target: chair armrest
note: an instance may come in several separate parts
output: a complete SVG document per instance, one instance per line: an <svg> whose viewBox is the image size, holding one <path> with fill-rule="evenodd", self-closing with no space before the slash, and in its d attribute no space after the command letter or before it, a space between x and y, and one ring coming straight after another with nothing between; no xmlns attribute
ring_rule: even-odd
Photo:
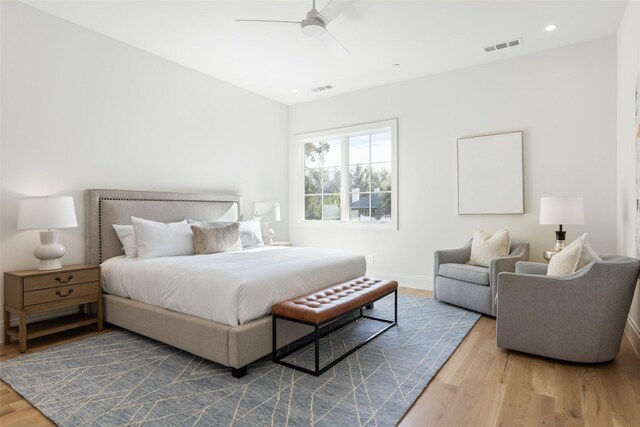
<svg viewBox="0 0 640 427"><path fill-rule="evenodd" d="M503 272L514 272L516 268L516 264L523 261L528 261L529 257L529 244L522 244L520 250L516 253L511 254L507 256L498 258L492 260L490 266L490 280L491 294L492 314L495 315L496 311L496 301L495 297L497 292L498 275Z"/></svg>
<svg viewBox="0 0 640 427"><path fill-rule="evenodd" d="M516 262L515 273L525 274L540 275L546 276L548 268L548 264L544 263L531 262L523 261Z"/></svg>
<svg viewBox="0 0 640 427"><path fill-rule="evenodd" d="M463 247L454 249L449 249L434 251L435 259L438 264L451 263L459 263L463 264L469 261L470 257L471 249L471 244L472 240L468 240L470 241Z"/></svg>
<svg viewBox="0 0 640 427"><path fill-rule="evenodd" d="M463 247L455 249L451 249L439 250L434 252L434 276L433 274L434 281L433 285L434 289L434 298L436 298L436 289L435 282L438 275L439 268L441 264L450 263L456 263L463 264L469 261L470 257L472 239L470 239L468 243Z"/></svg>
<svg viewBox="0 0 640 427"><path fill-rule="evenodd" d="M490 268L492 279L492 283L497 284L497 277L499 273L504 272L515 272L516 264L520 262L523 262L524 258L529 258L522 255L509 255L511 256L502 257L491 260Z"/></svg>
<svg viewBox="0 0 640 427"><path fill-rule="evenodd" d="M492 285L497 285L497 277L500 272L515 272L516 263L520 261L528 261L529 257L529 244L524 243L520 245L520 249L516 252L504 257L500 257L492 260L490 265L490 269L492 281Z"/></svg>

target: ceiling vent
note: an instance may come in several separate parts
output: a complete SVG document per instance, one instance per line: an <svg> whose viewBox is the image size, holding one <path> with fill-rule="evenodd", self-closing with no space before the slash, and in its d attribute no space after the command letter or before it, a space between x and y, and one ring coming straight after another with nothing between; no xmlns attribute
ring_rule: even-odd
<svg viewBox="0 0 640 427"><path fill-rule="evenodd" d="M490 45L483 47L483 50L487 53L488 53L509 48L516 47L522 45L522 40L521 38L513 40L502 42L491 45Z"/></svg>
<svg viewBox="0 0 640 427"><path fill-rule="evenodd" d="M315 93L320 93L329 90L333 89L335 87L332 85L323 85L325 86L321 86L311 89L311 91Z"/></svg>

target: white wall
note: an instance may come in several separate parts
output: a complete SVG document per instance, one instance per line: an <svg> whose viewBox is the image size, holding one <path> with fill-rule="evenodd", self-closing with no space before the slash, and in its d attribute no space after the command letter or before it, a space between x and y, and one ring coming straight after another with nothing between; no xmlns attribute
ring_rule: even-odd
<svg viewBox="0 0 640 427"><path fill-rule="evenodd" d="M288 156L287 113L286 106L160 58L19 3L2 1L2 108L0 168L1 172L1 263L3 271L36 267L37 261L31 254L39 239L36 231L16 231L19 197L37 195L74 195L79 228L61 230L61 241L67 248L63 264L84 262L84 189L91 188L240 193L244 196L245 215L251 216L254 200L274 200L283 203L283 222L277 225L278 238L287 239Z"/></svg>
<svg viewBox="0 0 640 427"><path fill-rule="evenodd" d="M617 163L618 167L617 184L617 200L618 204L617 221L617 252L630 256L636 256L635 240L636 236L636 196L635 187L636 171L635 104L636 81L640 78L640 2L629 1L617 35ZM635 335L629 335L640 353L640 285L637 286L629 317L629 326Z"/></svg>
<svg viewBox="0 0 640 427"><path fill-rule="evenodd" d="M399 118L399 231L384 231L298 228L291 205L290 237L296 245L333 247L374 255L376 263L368 267L371 274L398 278L403 286L432 288L433 251L442 248L462 246L472 234L475 225L493 232L505 226L511 226L513 238L530 241L533 260L541 260L542 250L554 244L554 227L538 225L539 197L549 195L584 196L586 225L582 226L567 226L567 238L571 241L586 231L594 248L602 252L615 252L616 120L615 116L616 48L614 37L574 46L375 88L290 107L290 134L294 134L392 118ZM456 139L460 137L513 130L524 130L524 165L525 215L457 216L456 169ZM290 205L294 200L294 186L290 184ZM290 176L294 176L294 165L290 161ZM293 139L290 135L290 153L293 148Z"/></svg>

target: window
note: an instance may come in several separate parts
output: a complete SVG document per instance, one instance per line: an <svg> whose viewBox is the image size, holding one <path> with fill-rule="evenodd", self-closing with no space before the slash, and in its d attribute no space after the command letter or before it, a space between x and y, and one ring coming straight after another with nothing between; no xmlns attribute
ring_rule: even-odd
<svg viewBox="0 0 640 427"><path fill-rule="evenodd" d="M299 175L299 222L307 225L334 224L350 224L354 226L369 225L377 227L396 229L397 219L397 162L396 158L397 138L397 120L381 122L301 135L296 137L300 160Z"/></svg>

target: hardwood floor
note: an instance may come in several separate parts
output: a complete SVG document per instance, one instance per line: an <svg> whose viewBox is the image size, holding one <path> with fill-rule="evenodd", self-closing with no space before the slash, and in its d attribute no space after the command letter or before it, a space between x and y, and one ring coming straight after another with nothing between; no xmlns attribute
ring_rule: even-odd
<svg viewBox="0 0 640 427"><path fill-rule="evenodd" d="M495 318L483 316L399 423L399 427L420 426L567 426L640 426L640 360L625 335L620 352L614 361L595 365L567 363L506 350L497 347L495 340ZM430 296L423 290L404 290L409 294Z"/></svg>
<svg viewBox="0 0 640 427"><path fill-rule="evenodd" d="M531 426L535 425L554 426L640 426L640 360L625 335L619 356L612 362L593 365L566 363L500 349L495 345L495 319L483 316L399 423L400 427L419 426ZM0 424L4 427L27 426L50 426L54 424L0 380ZM29 341L29 353L98 334L89 330L78 329ZM19 355L17 343L0 346L0 362ZM402 287L401 294L431 297L431 292Z"/></svg>

